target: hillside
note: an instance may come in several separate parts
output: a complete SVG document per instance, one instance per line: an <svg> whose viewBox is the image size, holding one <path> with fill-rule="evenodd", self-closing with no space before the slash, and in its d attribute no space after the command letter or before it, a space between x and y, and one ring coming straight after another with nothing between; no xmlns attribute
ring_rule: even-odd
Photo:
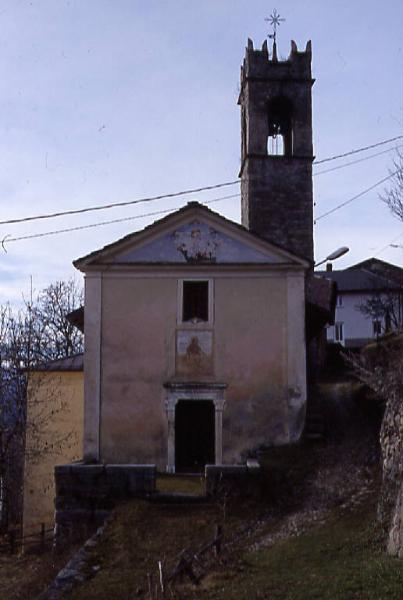
<svg viewBox="0 0 403 600"><path fill-rule="evenodd" d="M220 562L212 558L199 585L193 586L187 578L167 592L166 597L193 599L221 599L246 600L265 598L284 600L329 599L400 599L403 586L403 562L385 556L381 535L374 523L374 505L366 500L365 504L357 504L353 510L335 510L318 524L310 523L306 531L297 536L295 531L280 532L286 520L269 520L256 526L255 514L252 506L242 507L250 527L248 534L240 535L246 521L237 510L229 519L226 530L229 541L238 535L239 539L224 550ZM96 575L66 597L76 600L93 599L159 598L154 590L158 580L157 560L162 560L167 572L173 568L179 553L184 547L196 549L211 537L211 523L214 518L214 509L196 508L188 509L146 505L142 503L135 503L121 509L102 542L93 554L88 569L95 569ZM153 595L149 596L147 573L151 573Z"/></svg>
<svg viewBox="0 0 403 600"><path fill-rule="evenodd" d="M223 520L223 498L214 503L197 505L133 502L120 507L99 543L91 552L86 574L90 578L65 597L76 600L97 599L161 598L158 564L161 560L165 581L173 572L185 549L187 558L199 554L199 559L192 562L193 574L199 581L195 586L186 573L169 586L166 582L166 598L222 600L249 600L262 598L283 600L330 599L400 599L403 586L403 562L386 555L384 534L376 523L376 505L379 488L379 471L375 438L361 422L362 436L345 437L313 445L305 444L291 448L269 451L263 461L265 485L261 497L242 499L230 494L225 501L225 520ZM200 489L200 480L165 478L159 480L160 488L198 493ZM200 557L200 549L213 539L217 521L224 526L222 553L217 558L212 551Z"/></svg>
<svg viewBox="0 0 403 600"><path fill-rule="evenodd" d="M403 587L403 561L388 556L385 551L385 535L376 522L376 508L380 485L379 446L379 415L369 409L367 400L354 383L330 384L326 393L329 409L325 417L326 438L314 443L303 442L293 447L268 449L260 455L262 467L262 484L255 494L243 499L232 490L223 489L219 498L211 502L192 503L183 499L183 494L193 494L199 501L204 482L198 477L158 476L158 491L166 495L159 501L135 500L120 506L95 544L88 547L86 560L79 575L80 583L63 595L45 595L40 598L54 598L115 600L128 599L161 600L159 566L161 562L166 591L165 598L219 600L304 600L308 599L339 600L400 600ZM0 556L1 600L34 599L51 583L59 569L67 563L72 550L66 549L64 555ZM187 572L169 582L169 577L177 567L182 556L192 563L193 584ZM215 538L217 523L223 527L221 551L217 557L213 547L201 552ZM169 493L182 494L179 502L170 502Z"/></svg>

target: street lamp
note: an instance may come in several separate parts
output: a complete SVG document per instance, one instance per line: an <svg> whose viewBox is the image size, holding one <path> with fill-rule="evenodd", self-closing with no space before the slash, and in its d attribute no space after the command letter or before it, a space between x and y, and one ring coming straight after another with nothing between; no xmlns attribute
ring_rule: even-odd
<svg viewBox="0 0 403 600"><path fill-rule="evenodd" d="M331 261L335 260L339 258L348 252L349 252L349 248L345 246L343 246L334 251L326 257L326 258L319 262L314 264L314 268L326 262L327 261Z"/></svg>

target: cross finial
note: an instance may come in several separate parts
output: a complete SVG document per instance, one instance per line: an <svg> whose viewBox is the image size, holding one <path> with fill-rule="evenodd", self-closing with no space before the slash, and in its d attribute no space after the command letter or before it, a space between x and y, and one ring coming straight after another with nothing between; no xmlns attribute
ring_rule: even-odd
<svg viewBox="0 0 403 600"><path fill-rule="evenodd" d="M270 24L273 28L273 32L272 34L268 34L268 38L273 39L273 43L275 46L276 42L277 27L281 25L281 23L285 21L285 18L281 18L279 12L278 14L277 9L274 9L271 15L267 18L265 18L265 21L269 22Z"/></svg>

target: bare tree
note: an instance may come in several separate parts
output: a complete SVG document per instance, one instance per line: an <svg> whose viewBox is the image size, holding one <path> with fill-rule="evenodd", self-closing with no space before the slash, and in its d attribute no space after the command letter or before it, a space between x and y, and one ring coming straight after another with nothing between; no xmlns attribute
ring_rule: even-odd
<svg viewBox="0 0 403 600"><path fill-rule="evenodd" d="M391 289L375 290L369 298L364 302L357 306L358 310L367 318L375 322L379 323L379 330L376 335L380 336L391 331L401 331L403 324L403 288L400 290L391 286Z"/></svg>
<svg viewBox="0 0 403 600"><path fill-rule="evenodd" d="M391 183L388 189L387 188L381 196L381 198L387 205L394 215L395 214L402 222L403 220L403 153L396 149L396 156L393 162L394 166L393 170L391 172Z"/></svg>
<svg viewBox="0 0 403 600"><path fill-rule="evenodd" d="M83 351L83 337L81 332L71 323L66 319L66 315L83 304L83 293L73 278L67 281L58 281L41 291L32 307L28 304L26 309L31 310L37 339L35 347L37 361L42 362L70 356Z"/></svg>

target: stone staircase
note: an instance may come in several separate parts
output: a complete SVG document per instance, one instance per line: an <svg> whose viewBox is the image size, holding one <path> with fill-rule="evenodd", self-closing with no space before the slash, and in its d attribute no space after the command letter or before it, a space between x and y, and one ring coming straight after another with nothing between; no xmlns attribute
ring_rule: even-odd
<svg viewBox="0 0 403 600"><path fill-rule="evenodd" d="M316 395L314 389L310 394L308 398L304 433L304 439L310 441L322 441L326 435L326 424L321 399Z"/></svg>

